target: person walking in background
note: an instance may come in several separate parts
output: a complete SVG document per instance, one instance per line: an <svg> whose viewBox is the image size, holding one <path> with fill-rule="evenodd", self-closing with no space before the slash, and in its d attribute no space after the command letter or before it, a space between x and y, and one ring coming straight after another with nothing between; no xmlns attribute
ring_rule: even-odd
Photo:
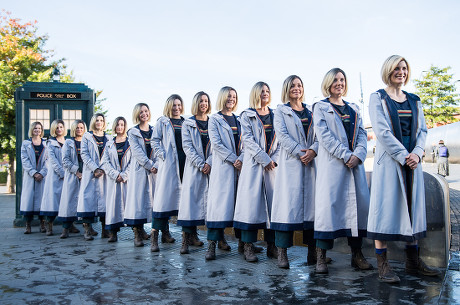
<svg viewBox="0 0 460 305"><path fill-rule="evenodd" d="M49 236L53 235L53 222L58 214L64 178L65 173L62 162L62 147L64 144L67 133L63 120L55 120L51 123L50 132L51 137L47 141L46 147L47 153L47 160L46 165L48 169L44 187L40 210L40 215L45 216L46 220L46 235Z"/></svg>
<svg viewBox="0 0 460 305"><path fill-rule="evenodd" d="M86 125L84 121L80 120L77 120L72 123L70 130L71 139L66 139L62 149L62 164L65 171L59 207L58 220L62 221L63 226L63 230L60 238L64 239L68 237L70 233L81 233L72 223L77 220L77 209L79 192L83 169L83 162L81 158L81 141L83 136L86 131Z"/></svg>
<svg viewBox="0 0 460 305"><path fill-rule="evenodd" d="M366 236L367 221L369 204L369 191L365 173L364 164L367 153L367 134L363 125L358 106L347 102L343 99L348 90L346 74L341 68L334 68L327 72L323 79L321 89L325 99L313 104L313 116L315 131L319 143L318 154L315 160L318 169L316 181L315 214L315 220L314 224L317 253L316 273L323 274L328 273L328 268L326 262L326 252L333 248L334 240L339 237L347 237L352 254L351 266L361 270L368 270L372 268L363 255L361 250L363 242L362 238Z"/></svg>
<svg viewBox="0 0 460 305"><path fill-rule="evenodd" d="M23 176L20 207L20 213L24 218L26 222L26 229L24 234L31 234L31 225L34 215L39 215L40 223L40 232L46 232L44 220L44 216L40 216L40 208L43 194L45 179L48 170L46 164L47 155L45 149L46 142L42 138L44 135L44 131L42 123L38 122L32 122L29 128L29 139L24 140L21 146L21 160L23 171Z"/></svg>
<svg viewBox="0 0 460 305"><path fill-rule="evenodd" d="M176 94L172 94L166 101L163 112L163 116L158 119L152 134L152 142L155 157L158 159L158 168L157 181L155 187L155 196L153 201L152 224L152 237L151 252L157 252L160 250L158 244L159 231L163 232L161 238L162 243L172 243L176 241L171 235L169 229L169 217L178 215L181 187L186 157L182 145L182 124L185 119L181 116L184 112L184 104L182 98Z"/></svg>
<svg viewBox="0 0 460 305"><path fill-rule="evenodd" d="M427 266L420 257L417 240L426 237L426 217L424 179L421 161L427 133L427 129L419 96L402 91L402 86L408 83L410 76L410 66L406 59L398 55L393 55L386 59L381 70L381 77L387 87L370 95L369 112L373 130L377 139L372 178L371 192L368 223L368 238L374 239L380 281L392 283L399 282L399 278L390 268L387 258L387 241L406 241L406 257L405 268L406 272L430 276L436 276L440 272Z"/></svg>
<svg viewBox="0 0 460 305"><path fill-rule="evenodd" d="M437 164L438 174L444 176L449 176L449 165L448 160L449 156L449 152L448 148L444 145L444 141L440 139L439 144L440 145L436 148L436 152Z"/></svg>
<svg viewBox="0 0 460 305"><path fill-rule="evenodd" d="M197 226L205 224L209 177L212 165L212 152L208 134L208 125L209 119L208 115L211 111L211 102L208 94L202 91L194 95L191 109L192 117L184 121L182 125L182 144L186 159L182 184L180 205L179 206L177 225L182 227L182 245L180 254L189 254L189 245L198 246L202 246L203 242L198 237Z"/></svg>
<svg viewBox="0 0 460 305"><path fill-rule="evenodd" d="M117 234L124 223L124 214L126 199L126 191L129 172L131 159L131 152L129 142L127 139L127 120L123 117L117 117L114 121L112 128L116 136L108 142L104 151L102 159L102 166L107 176L106 209L106 217L105 228L109 233L109 237L108 242L117 242L118 239Z"/></svg>

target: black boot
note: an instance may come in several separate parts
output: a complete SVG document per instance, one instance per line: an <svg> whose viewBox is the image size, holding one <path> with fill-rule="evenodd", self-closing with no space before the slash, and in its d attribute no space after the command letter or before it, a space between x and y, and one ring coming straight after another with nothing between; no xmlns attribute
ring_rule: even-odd
<svg viewBox="0 0 460 305"><path fill-rule="evenodd" d="M258 257L256 256L254 251L254 247L253 243L244 243L244 257L246 261L251 262L256 262L258 261Z"/></svg>
<svg viewBox="0 0 460 305"><path fill-rule="evenodd" d="M33 233L31 231L31 223L32 222L28 221L26 223L26 228L24 232L24 234L29 234Z"/></svg>
<svg viewBox="0 0 460 305"><path fill-rule="evenodd" d="M387 257L387 253L386 251L381 254L376 254L377 259L379 276L379 280L389 283L398 283L400 282L400 278L393 272L388 262Z"/></svg>
<svg viewBox="0 0 460 305"><path fill-rule="evenodd" d="M105 225L106 221L105 223L105 217L100 217L101 223L101 228L102 226L101 233L101 238L109 238L108 230L106 230Z"/></svg>
<svg viewBox="0 0 460 305"><path fill-rule="evenodd" d="M327 250L319 248L316 248L317 259L316 268L315 272L318 274L326 274L328 273L328 269L326 261L326 254Z"/></svg>
<svg viewBox="0 0 460 305"><path fill-rule="evenodd" d="M159 250L160 250L158 245L159 233L157 230L153 229L152 228L151 235L151 252L159 252Z"/></svg>
<svg viewBox="0 0 460 305"><path fill-rule="evenodd" d="M189 254L189 250L190 238L191 233L183 232L182 233L182 245L180 250L180 254Z"/></svg>
<svg viewBox="0 0 460 305"><path fill-rule="evenodd" d="M115 230L109 230L109 237L108 242L117 242L118 238L117 237L117 231Z"/></svg>
<svg viewBox="0 0 460 305"><path fill-rule="evenodd" d="M87 241L93 240L94 239L92 234L91 233L92 227L90 223L83 223L84 233L84 239Z"/></svg>
<svg viewBox="0 0 460 305"><path fill-rule="evenodd" d="M406 255L405 271L410 274L418 274L428 276L437 276L441 274L438 270L431 268L425 264L423 260L419 256L420 248L416 247L410 247L405 249Z"/></svg>
<svg viewBox="0 0 460 305"><path fill-rule="evenodd" d="M162 231L161 242L164 243L174 243L175 241L175 240L171 235L169 229L169 224L167 224L165 229L163 230Z"/></svg>
<svg viewBox="0 0 460 305"><path fill-rule="evenodd" d="M190 245L195 246L202 246L205 244L199 239L198 234L196 231L192 233L191 232Z"/></svg>
<svg viewBox="0 0 460 305"><path fill-rule="evenodd" d="M230 251L231 249L230 244L229 246L225 238L225 237L221 240L217 242L219 243L217 243L219 249L227 251ZM243 253L244 251L244 244L243 247L243 251L239 253Z"/></svg>
<svg viewBox="0 0 460 305"><path fill-rule="evenodd" d="M372 270L373 268L373 266L369 263L368 263L366 259L363 255L361 249L362 248L351 248L352 252L351 262L351 266L358 269L363 270Z"/></svg>
<svg viewBox="0 0 460 305"><path fill-rule="evenodd" d="M287 253L287 248L282 248L278 247L278 267L284 269L289 269L289 263Z"/></svg>
<svg viewBox="0 0 460 305"><path fill-rule="evenodd" d="M143 247L144 245L142 233L140 228L138 227L133 227L134 235L134 246L137 247Z"/></svg>
<svg viewBox="0 0 460 305"><path fill-rule="evenodd" d="M275 245L275 243L269 242L267 244L267 257L272 258L278 259L278 249Z"/></svg>
<svg viewBox="0 0 460 305"><path fill-rule="evenodd" d="M69 237L69 229L67 228L63 228L63 230L60 236L61 239L64 239Z"/></svg>
<svg viewBox="0 0 460 305"><path fill-rule="evenodd" d="M208 249L205 255L205 259L208 260L215 260L216 258L216 242L211 240L208 240Z"/></svg>

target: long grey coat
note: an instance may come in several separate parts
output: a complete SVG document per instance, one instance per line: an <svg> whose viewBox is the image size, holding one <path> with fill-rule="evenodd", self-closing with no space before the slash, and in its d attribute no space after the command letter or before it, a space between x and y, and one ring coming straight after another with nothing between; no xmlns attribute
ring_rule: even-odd
<svg viewBox="0 0 460 305"><path fill-rule="evenodd" d="M245 230L250 230L270 228L270 221L272 206L274 186L277 168L271 171L266 171L264 168L272 161L278 164L279 150L279 143L275 134L271 143L267 143L271 150L266 154L266 137L263 123L254 109L246 109L240 115L242 135L242 139L245 150L242 169L239 178L234 217L234 227Z"/></svg>
<svg viewBox="0 0 460 305"><path fill-rule="evenodd" d="M76 175L79 167L78 161L77 150L75 143L74 138L66 139L66 140L62 148L62 163L65 171L58 216L60 221L77 221L77 208L80 185L80 181Z"/></svg>
<svg viewBox="0 0 460 305"><path fill-rule="evenodd" d="M232 129L221 114L216 113L210 116L209 121L208 131L212 147L212 167L209 180L208 200L207 207L206 224L208 228L218 228L233 227L233 222L234 208L236 197L238 175L238 171L233 165L236 160L243 161L244 153L242 148L238 157Z"/></svg>
<svg viewBox="0 0 460 305"><path fill-rule="evenodd" d="M102 165L101 165L107 176L106 208L106 215L105 228L109 230L115 229L123 226L124 218L124 213L126 201L126 193L130 162L131 162L131 151L129 147L125 152L122 159L121 166L118 158L118 154L116 144L112 138L106 145L102 159ZM115 182L119 174L123 178L123 182Z"/></svg>
<svg viewBox="0 0 460 305"><path fill-rule="evenodd" d="M313 115L316 135L319 143L318 155L315 160L318 169L316 182L315 213L315 221L314 226L316 239L332 239L345 236L366 236L367 220L369 205L369 191L363 163L367 153L367 134L363 126L362 119L359 115L358 105L349 104L356 113L355 117L351 118L352 128L354 127L353 152L349 148L348 139L341 119L327 99L313 104ZM348 168L345 164L353 154L360 159L359 165L352 169Z"/></svg>
<svg viewBox="0 0 460 305"><path fill-rule="evenodd" d="M280 231L289 231L309 229L313 229L314 215L315 212L314 207L316 172L315 159L305 166L299 159L305 154L301 149L310 149L318 153L318 143L315 137L313 122L311 122L306 136L301 121L289 105L284 104L280 104L275 111L274 120L274 128L280 144L280 152L277 172L275 180L274 193L271 216L272 225L272 229ZM311 107L307 105L307 109L311 112Z"/></svg>
<svg viewBox="0 0 460 305"><path fill-rule="evenodd" d="M181 193L181 198L179 207L177 225L182 226L191 226L204 225L206 216L207 199L208 193L209 175L205 175L201 171L206 163L212 167L212 155L210 141L205 148L206 156L203 152L203 145L198 127L194 118L184 120L182 127L182 144L186 157L186 162L184 168Z"/></svg>
<svg viewBox="0 0 460 305"><path fill-rule="evenodd" d="M20 214L27 216L32 215L38 215L40 211L41 201L43 194L43 190L46 179L47 173L46 161L47 157L46 148L46 144L43 139L42 142L44 148L39 158L38 162L36 162L34 147L30 138L23 141L21 148L21 159L23 171L23 175L20 209ZM32 175L39 173L44 177L41 182L36 182Z"/></svg>
<svg viewBox="0 0 460 305"><path fill-rule="evenodd" d="M410 241L424 237L426 233L426 216L423 172L421 162L413 172L412 199L412 219L410 219L407 204L407 200L402 171L402 167L405 163L405 158L409 153L402 144L394 135L386 102L377 91L370 95L369 112L373 130L377 138L372 179L368 226L368 238L380 240L397 240ZM416 137L416 145L412 152L422 158L427 132L421 101L417 102L418 113Z"/></svg>
<svg viewBox="0 0 460 305"><path fill-rule="evenodd" d="M58 142L55 138L48 139L46 148L47 152L47 160L46 165L48 169L47 176L44 187L40 210L40 215L51 216L58 216L59 207L65 172L62 163L62 149Z"/></svg>
<svg viewBox="0 0 460 305"><path fill-rule="evenodd" d="M153 198L154 194L156 175L150 172L153 167L158 168L158 166L155 162L156 160L153 156L153 149L150 156L147 156L144 140L139 129L135 127L128 130L128 140L130 144L131 155L132 153L128 177L129 182L127 186L126 204L124 214L124 223L130 226L140 225L145 223L151 221L151 215Z"/></svg>
<svg viewBox="0 0 460 305"><path fill-rule="evenodd" d="M171 120L167 117L163 116L158 119L153 132L152 139L152 144L155 156L158 161L158 165L157 182L155 186L155 196L153 202L153 210L152 217L157 218L167 218L170 216L177 216L179 207L181 188L181 183L179 171L179 163L174 130Z"/></svg>
<svg viewBox="0 0 460 305"><path fill-rule="evenodd" d="M105 213L106 181L107 179L105 173L102 177L96 178L94 176L94 171L99 168L101 168L101 160L96 142L91 132L86 132L83 136L81 143L81 157L83 161L83 170L78 201L77 214L80 217L91 217L100 216L104 217ZM109 135L105 134L107 142L111 139Z"/></svg>

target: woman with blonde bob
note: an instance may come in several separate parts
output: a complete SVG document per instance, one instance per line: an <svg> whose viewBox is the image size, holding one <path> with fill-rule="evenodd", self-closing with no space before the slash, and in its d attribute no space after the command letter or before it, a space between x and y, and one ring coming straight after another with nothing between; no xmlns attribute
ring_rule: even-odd
<svg viewBox="0 0 460 305"><path fill-rule="evenodd" d="M185 254L189 253L188 245L202 246L203 242L198 239L197 226L205 224L209 176L211 170L212 160L211 147L208 134L208 115L211 111L210 97L207 93L201 91L194 95L191 109L193 116L183 122L182 127L182 143L185 154L187 156L184 171L178 216L177 225L182 226L182 245L180 253Z"/></svg>
<svg viewBox="0 0 460 305"><path fill-rule="evenodd" d="M158 166L154 157L151 141L153 131L153 127L149 123L151 116L149 106L145 103L137 103L133 109L132 120L137 125L127 131L127 133L132 157L128 174L128 183L126 192L126 204L124 214L124 223L132 227L135 236L134 241L134 246L139 247L144 246L143 240L147 240L151 237L144 230L144 224L151 220L151 214L156 175Z"/></svg>
<svg viewBox="0 0 460 305"><path fill-rule="evenodd" d="M67 131L63 121L59 119L52 122L50 128L50 133L51 137L47 140L47 144L46 148L47 154L47 160L46 165L48 169L47 178L45 182L42 200L39 214L46 217L46 235L49 236L53 235L53 222L58 214L61 195L65 173L62 162L62 147L64 144Z"/></svg>
<svg viewBox="0 0 460 305"><path fill-rule="evenodd" d="M216 259L215 250L217 241L219 244L219 248L223 250L229 251L230 247L226 242L224 236L224 228L233 226L233 219L238 173L241 168L244 155L242 151L240 138L241 130L239 119L233 112L237 109L238 101L237 93L234 88L226 86L219 90L216 106L218 113L211 115L209 121L209 135L213 151L212 160L213 168L210 175L206 221L207 229L208 249L205 257L207 261ZM234 234L239 238L237 230Z"/></svg>
<svg viewBox="0 0 460 305"><path fill-rule="evenodd" d="M84 121L80 120L77 120L72 123L70 131L71 139L66 139L63 147L62 148L62 162L65 173L59 207L58 220L62 221L63 225L63 230L60 238L64 239L68 237L70 233L78 233L80 232L72 223L77 220L77 208L80 185L83 169L83 161L81 158L81 144L82 138L86 130L86 125Z"/></svg>
<svg viewBox="0 0 460 305"><path fill-rule="evenodd" d="M410 65L404 57L397 55L393 55L386 59L381 70L381 77L387 87L370 95L369 110L372 126L377 139L372 179L368 226L368 237L375 240L376 253L380 280L392 283L400 281L399 277L393 272L388 263L387 256L387 241L406 241L406 259L405 268L406 272L430 276L436 276L440 272L429 267L420 259L417 241L426 236L426 215L424 181L421 161L423 154L427 132L422 106L419 97L415 95L402 90L402 86L408 83L410 76Z"/></svg>
<svg viewBox="0 0 460 305"><path fill-rule="evenodd" d="M352 252L351 265L360 270L373 269L362 254L362 238L366 236L367 220L369 201L369 191L363 164L367 153L367 134L364 128L358 106L342 99L346 95L348 87L346 75L342 69L334 68L327 72L323 79L321 87L325 99L313 104L313 116L315 131L319 145L316 160L318 170L316 180L315 215L314 225L317 253L316 273L324 274L329 272L326 263L326 252L333 248L334 240L339 237L347 237Z"/></svg>
<svg viewBox="0 0 460 305"><path fill-rule="evenodd" d="M257 241L258 229L264 229L264 237L267 244L267 256L277 258L278 253L275 244L274 231L270 230L271 226L270 216L272 207L274 182L279 153L278 140L273 129L274 112L269 108L271 100L271 93L268 84L263 82L257 82L250 92L249 107L240 114L242 139L245 151L241 173L239 177L233 226L241 230L241 240L244 244L244 259L249 262L258 262L253 243Z"/></svg>
<svg viewBox="0 0 460 305"><path fill-rule="evenodd" d="M129 168L131 160L131 151L126 131L127 127L127 120L123 117L117 117L114 122L112 128L116 136L108 142L104 151L102 159L102 167L107 175L106 216L105 229L109 231L109 237L108 242L117 242L117 233L124 224L124 219L123 215L126 202L126 191L129 172Z"/></svg>
<svg viewBox="0 0 460 305"><path fill-rule="evenodd" d="M105 228L105 209L106 187L106 177L105 172L101 166L101 161L104 149L107 143L110 139L109 135L105 133L106 125L105 116L101 113L95 113L91 119L89 129L83 136L81 144L81 156L83 163L83 169L77 208L77 216L83 218L83 226L85 230L84 235L85 241L93 240L93 236L98 234L92 229L92 223L95 217L99 216L101 222L102 228L101 238L108 238L108 234Z"/></svg>
<svg viewBox="0 0 460 305"><path fill-rule="evenodd" d="M271 229L275 230L275 244L278 248L278 268L290 268L286 249L293 245L293 232L297 230L303 230L304 243L308 245L307 263L312 264L316 262L315 249L315 242L313 238L314 204L316 170L315 159L318 148L318 143L315 139L311 108L304 103L304 90L303 83L300 77L296 75L291 75L284 81L281 96L283 104L278 105L274 115L274 127L280 146L279 167L275 178L274 195L271 213Z"/></svg>
<svg viewBox="0 0 460 305"><path fill-rule="evenodd" d="M47 155L45 151L45 142L42 138L44 135L44 131L42 123L38 122L32 122L29 128L29 139L24 140L21 146L21 159L23 171L23 177L21 193L20 213L26 221L26 229L24 234L31 234L31 225L34 215L40 215L40 210L41 202L43 194L45 179L48 170L46 164ZM41 229L40 227L40 232L46 232L44 220L43 216L39 216Z"/></svg>
<svg viewBox="0 0 460 305"><path fill-rule="evenodd" d="M181 187L186 157L182 145L182 126L184 119L181 115L185 112L182 98L176 94L172 94L166 101L162 117L159 118L155 126L152 137L153 147L155 156L158 160L158 177L155 189L155 195L153 203L152 222L152 237L151 252L159 252L158 242L159 230L163 231L161 239L163 243L172 243L176 240L170 236L168 220L170 216L177 216L179 207Z"/></svg>

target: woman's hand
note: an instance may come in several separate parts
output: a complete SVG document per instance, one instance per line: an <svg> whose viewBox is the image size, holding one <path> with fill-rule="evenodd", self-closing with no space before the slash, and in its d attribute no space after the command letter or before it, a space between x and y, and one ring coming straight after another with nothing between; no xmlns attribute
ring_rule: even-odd
<svg viewBox="0 0 460 305"><path fill-rule="evenodd" d="M419 156L413 153L409 153L409 155L405 157L406 161L406 165L408 165L412 170L416 169L420 160Z"/></svg>
<svg viewBox="0 0 460 305"><path fill-rule="evenodd" d="M317 155L315 151L310 149L304 149L300 150L306 154L300 157L301 162L305 165L308 165Z"/></svg>
<svg viewBox="0 0 460 305"><path fill-rule="evenodd" d="M241 170L242 164L243 163L239 160L237 160L233 165L237 170Z"/></svg>
<svg viewBox="0 0 460 305"><path fill-rule="evenodd" d="M266 165L264 169L267 171L271 171L271 170L275 169L276 165L273 161L270 161L270 162L267 166Z"/></svg>
<svg viewBox="0 0 460 305"><path fill-rule="evenodd" d="M123 182L123 177L122 179L121 175L118 175L117 179L116 177L116 182L119 183Z"/></svg>
<svg viewBox="0 0 460 305"><path fill-rule="evenodd" d="M42 181L43 179L43 175L39 173L35 173L33 176L34 180L38 182Z"/></svg>
<svg viewBox="0 0 460 305"><path fill-rule="evenodd" d="M82 173L78 171L77 170L76 175L79 180L81 180L82 176Z"/></svg>
<svg viewBox="0 0 460 305"><path fill-rule="evenodd" d="M359 158L354 155L352 155L345 165L349 167L349 168L353 168L357 166L359 164L360 160Z"/></svg>
<svg viewBox="0 0 460 305"><path fill-rule="evenodd" d="M205 163L205 164L202 169L203 170L201 170L203 174L207 175L209 174L211 170L211 166L209 164Z"/></svg>
<svg viewBox="0 0 460 305"><path fill-rule="evenodd" d="M105 173L101 168L100 170L99 168L94 171L94 176L95 178L99 178L105 174Z"/></svg>
<svg viewBox="0 0 460 305"><path fill-rule="evenodd" d="M156 174L157 174L158 170L157 168L153 167L150 171L151 173Z"/></svg>

